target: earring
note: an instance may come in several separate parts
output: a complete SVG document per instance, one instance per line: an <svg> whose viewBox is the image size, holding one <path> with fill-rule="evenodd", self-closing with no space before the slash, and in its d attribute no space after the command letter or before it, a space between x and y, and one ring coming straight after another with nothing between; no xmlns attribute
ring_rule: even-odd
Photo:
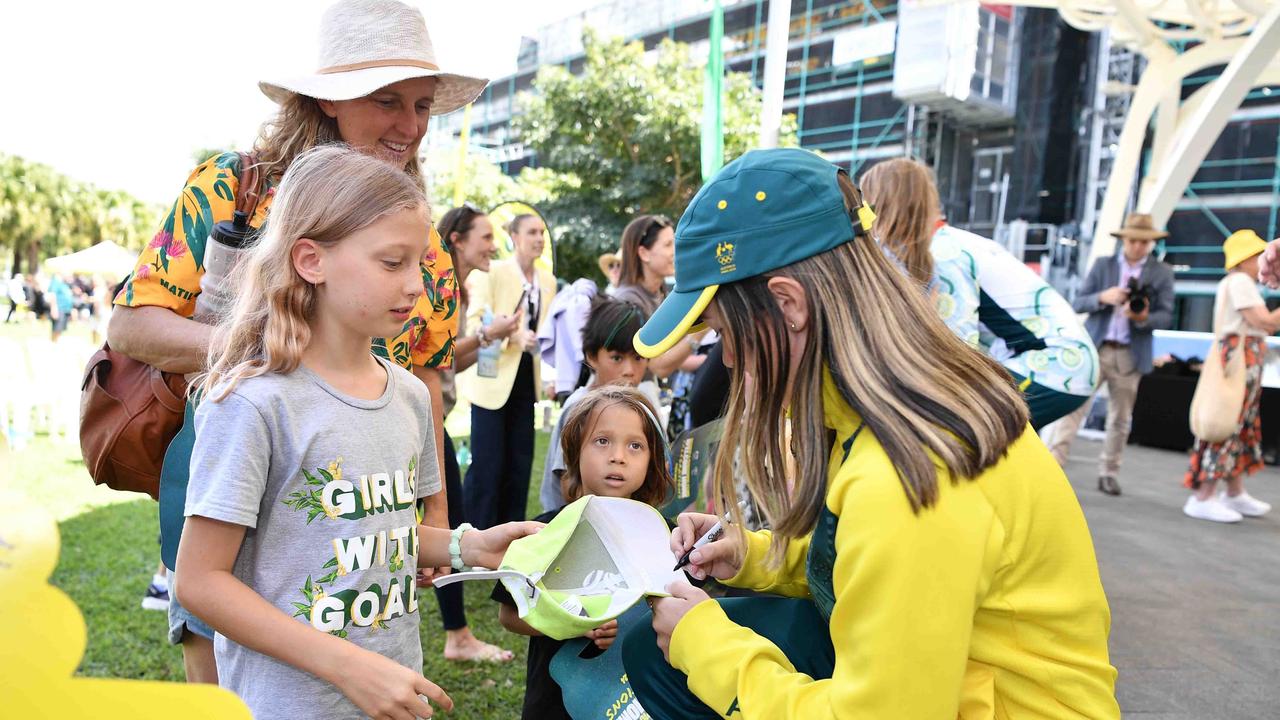
<svg viewBox="0 0 1280 720"><path fill-rule="evenodd" d="M790 329L793 331L797 331L797 327L795 323L791 321L790 325Z"/></svg>

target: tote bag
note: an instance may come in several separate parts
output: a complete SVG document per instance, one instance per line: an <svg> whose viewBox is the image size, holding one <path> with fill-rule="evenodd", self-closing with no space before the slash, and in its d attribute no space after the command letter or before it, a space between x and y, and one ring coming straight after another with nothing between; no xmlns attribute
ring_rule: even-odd
<svg viewBox="0 0 1280 720"><path fill-rule="evenodd" d="M1200 373L1190 408L1189 418L1191 431L1200 440L1212 443L1224 441L1238 432L1246 392L1244 355L1245 344L1243 335L1229 335L1224 337L1220 334L1223 321L1222 314L1228 300L1224 281L1216 296L1214 327L1215 339L1210 348ZM1223 362L1224 349L1230 357Z"/></svg>

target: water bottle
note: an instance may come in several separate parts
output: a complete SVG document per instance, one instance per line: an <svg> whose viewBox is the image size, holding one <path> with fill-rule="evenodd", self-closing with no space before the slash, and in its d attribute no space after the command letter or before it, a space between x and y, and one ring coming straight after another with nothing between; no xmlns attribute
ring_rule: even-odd
<svg viewBox="0 0 1280 720"><path fill-rule="evenodd" d="M476 363L477 376L485 378L498 378L498 361L502 351L501 341L494 339L487 345L483 345L479 348ZM486 328L490 326L493 320L493 313L486 309L482 317L482 325Z"/></svg>
<svg viewBox="0 0 1280 720"><path fill-rule="evenodd" d="M236 211L231 221L223 221L215 224L206 244L203 261L204 271L200 284L201 290L196 299L195 319L206 324L215 324L229 308L233 300L230 285L231 274L252 239L254 231L249 225L249 218L244 212Z"/></svg>

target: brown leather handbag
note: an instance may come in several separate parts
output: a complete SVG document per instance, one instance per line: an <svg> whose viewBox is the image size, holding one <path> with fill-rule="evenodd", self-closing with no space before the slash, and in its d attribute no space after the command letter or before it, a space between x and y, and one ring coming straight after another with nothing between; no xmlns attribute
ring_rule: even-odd
<svg viewBox="0 0 1280 720"><path fill-rule="evenodd" d="M79 432L83 460L94 482L117 490L144 492L158 499L161 470L166 450L183 423L187 382L182 374L167 373L113 350L106 343L88 361L83 378ZM252 154L240 153L241 171L235 202L236 210L244 211L251 217L256 209L261 192L257 160Z"/></svg>

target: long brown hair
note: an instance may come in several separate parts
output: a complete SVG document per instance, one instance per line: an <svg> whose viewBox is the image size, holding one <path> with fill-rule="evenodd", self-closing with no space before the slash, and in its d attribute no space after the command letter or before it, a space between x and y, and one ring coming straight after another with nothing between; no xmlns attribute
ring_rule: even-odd
<svg viewBox="0 0 1280 720"><path fill-rule="evenodd" d="M909 274L921 284L927 285L932 281L933 265L930 246L936 223L941 217L941 204L932 171L922 163L904 157L878 162L862 176L860 186L864 198L877 214L872 233L904 266Z"/></svg>
<svg viewBox="0 0 1280 720"><path fill-rule="evenodd" d="M641 215L632 220L625 228L622 235L620 252L621 264L618 286L643 285L644 276L638 253L640 247L651 248L662 229L673 227L671 220L661 215Z"/></svg>
<svg viewBox="0 0 1280 720"><path fill-rule="evenodd" d="M427 215L427 201L419 184L407 174L378 159L340 144L316 147L299 155L291 164L280 185L264 235L242 261L232 277L234 304L214 329L207 356L208 372L191 385L217 402L231 392L239 380L272 372L290 372L296 369L311 338L311 327L316 301L316 288L298 274L292 262L292 249L299 238L308 238L322 246L331 246L388 215L407 209L419 209Z"/></svg>
<svg viewBox="0 0 1280 720"><path fill-rule="evenodd" d="M722 286L715 295L727 351L735 355L722 447L738 448L738 462L731 451L718 454L715 470L715 499L742 521L734 488L738 475L745 475L748 487L773 529L770 560L779 561L789 541L811 532L825 503L829 454L835 440L824 419L824 375L829 373L839 399L859 414L893 464L913 512L932 505L938 498L938 472L945 472L953 482L975 476L999 460L1026 427L1028 412L1009 375L995 362L968 347L947 328L920 290L871 242L859 236L849 242L771 273ZM767 286L773 275L798 281L806 293L810 324L796 373L789 376L791 357L786 320ZM785 477L784 416L790 409L790 447L796 470L792 488ZM858 190L842 172L837 179L849 210L861 205ZM785 405L790 381L790 407Z"/></svg>
<svg viewBox="0 0 1280 720"><path fill-rule="evenodd" d="M336 120L325 114L316 99L295 93L279 105L276 115L262 125L254 147L259 166L268 178L277 181L281 179L298 155L314 147L343 141ZM404 169L418 184L422 184L420 163L416 154Z"/></svg>
<svg viewBox="0 0 1280 720"><path fill-rule="evenodd" d="M438 222L436 228L444 247L450 255L452 264L456 271L461 267L455 247L454 233L463 238L471 231L477 218L488 216L469 203L451 209L444 214ZM458 276L458 290L461 301L464 305L469 305L469 294L464 278Z"/></svg>
<svg viewBox="0 0 1280 720"><path fill-rule="evenodd" d="M566 469L561 479L561 488L566 500L572 502L584 495L579 468L582 446L594 429L601 411L610 406L621 406L629 408L641 418L650 452L650 458L643 485L630 498L654 506L663 503L674 486L668 465L662 429L656 424L656 413L645 396L636 389L620 385L608 385L589 391L568 410L561 433L561 447Z"/></svg>

